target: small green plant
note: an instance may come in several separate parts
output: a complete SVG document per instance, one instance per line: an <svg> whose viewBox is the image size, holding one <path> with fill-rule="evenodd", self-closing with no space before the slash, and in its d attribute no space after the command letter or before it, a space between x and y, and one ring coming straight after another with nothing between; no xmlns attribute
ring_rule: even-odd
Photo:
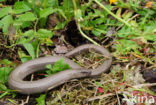
<svg viewBox="0 0 156 105"><path fill-rule="evenodd" d="M54 73L65 70L70 69L70 66L69 65L65 63L63 58L61 58L61 59L57 61L54 65L53 67L51 64L46 65L46 68L50 70L48 70L46 71L48 75L54 74Z"/></svg>
<svg viewBox="0 0 156 105"><path fill-rule="evenodd" d="M45 94L41 94L40 97L36 98L37 104L38 105L45 105L45 101L46 95Z"/></svg>
<svg viewBox="0 0 156 105"><path fill-rule="evenodd" d="M17 94L13 93L13 91L6 86L8 79L10 73L16 65L10 61L6 59L2 60L0 60L0 91L1 95L0 93L0 99L6 95L11 94L13 95L13 97Z"/></svg>

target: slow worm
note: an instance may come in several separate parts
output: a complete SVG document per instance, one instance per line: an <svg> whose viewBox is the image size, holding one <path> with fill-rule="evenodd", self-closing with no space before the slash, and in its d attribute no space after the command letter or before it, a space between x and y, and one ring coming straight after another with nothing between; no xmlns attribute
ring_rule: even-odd
<svg viewBox="0 0 156 105"><path fill-rule="evenodd" d="M89 77L93 77L101 74L102 73L107 71L111 65L112 59L112 58L109 52L104 48L103 47L91 44L87 44L78 47L71 51L67 53L63 56L49 56L37 58L24 63L20 65L12 71L9 77L8 83L10 88L13 89L22 94L32 94L44 92L54 88L72 79L79 78ZM69 58L81 53L82 52L87 51L90 49L94 49L95 51L96 52L102 54L110 59L107 59L99 66L95 69L86 69L81 67L71 60ZM44 67L48 64L53 64L61 58L63 58L66 64L67 63L72 68L69 70L62 71L42 79L31 81L24 81L23 79L27 76L31 74L40 70L45 70L46 68Z"/></svg>

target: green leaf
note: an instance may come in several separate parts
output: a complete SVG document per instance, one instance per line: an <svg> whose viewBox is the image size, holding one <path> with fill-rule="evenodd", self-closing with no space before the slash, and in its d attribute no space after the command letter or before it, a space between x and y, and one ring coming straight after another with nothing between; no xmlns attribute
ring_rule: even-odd
<svg viewBox="0 0 156 105"><path fill-rule="evenodd" d="M70 66L69 65L65 63L63 58L61 58L61 59L57 61L54 65L55 66L51 66L51 64L46 65L46 68L50 70L46 70L47 75L45 76L48 76L57 72L65 70L70 69Z"/></svg>
<svg viewBox="0 0 156 105"><path fill-rule="evenodd" d="M23 28L29 27L33 24L32 23L31 21L19 21L18 19L14 21L13 25L16 29L17 30L20 28L25 29Z"/></svg>
<svg viewBox="0 0 156 105"><path fill-rule="evenodd" d="M33 37L26 38L22 37L22 39L21 37L18 43L19 44L29 43L33 38Z"/></svg>
<svg viewBox="0 0 156 105"><path fill-rule="evenodd" d="M51 64L47 64L49 65L46 65L47 70L48 69L52 69L52 65Z"/></svg>
<svg viewBox="0 0 156 105"><path fill-rule="evenodd" d="M31 8L29 4L27 3L29 2L22 1L18 1L20 2L16 2L14 5L14 10L15 14L18 14L29 11L30 9L31 11Z"/></svg>
<svg viewBox="0 0 156 105"><path fill-rule="evenodd" d="M0 28L2 28L3 24L0 20Z"/></svg>
<svg viewBox="0 0 156 105"><path fill-rule="evenodd" d="M95 30L92 30L92 32L95 36L100 37L101 36L101 32L97 30L93 29Z"/></svg>
<svg viewBox="0 0 156 105"><path fill-rule="evenodd" d="M74 17L74 12L72 0L63 0L62 5L63 6L60 6L61 11L59 12L63 11L63 13L68 19L69 20L73 19L71 18Z"/></svg>
<svg viewBox="0 0 156 105"><path fill-rule="evenodd" d="M119 43L121 44L116 44L115 46L118 53L122 54L126 54L132 50L134 50L134 51L138 48L137 43L131 40L123 39L119 40L118 39L118 43Z"/></svg>
<svg viewBox="0 0 156 105"><path fill-rule="evenodd" d="M69 10L73 9L73 5L72 0L63 0L62 5L63 3L63 7L65 10Z"/></svg>
<svg viewBox="0 0 156 105"><path fill-rule="evenodd" d="M23 37L21 37L19 42L17 43L20 44L29 43L34 37L34 31L33 30L29 30L25 32ZM28 38L25 38L26 37Z"/></svg>
<svg viewBox="0 0 156 105"><path fill-rule="evenodd" d="M10 94L10 89L8 89L5 85L6 82L7 84L8 78L9 76L11 71L12 71L15 66L15 64L7 59L2 59L4 60L0 60L0 64L4 66L0 68L0 90L1 94L0 95L0 99L5 96L5 95Z"/></svg>
<svg viewBox="0 0 156 105"><path fill-rule="evenodd" d="M47 95L43 94L42 95L41 94L39 98L36 98L37 104L38 105L45 105L45 100L46 96Z"/></svg>
<svg viewBox="0 0 156 105"><path fill-rule="evenodd" d="M33 40L32 45L34 48L36 55L37 58L40 50L39 48L40 44L40 40L36 38L36 39Z"/></svg>
<svg viewBox="0 0 156 105"><path fill-rule="evenodd" d="M55 28L56 30L63 29L67 23L67 21L63 21L65 22L58 22L56 27Z"/></svg>
<svg viewBox="0 0 156 105"><path fill-rule="evenodd" d="M11 65L13 63L7 59L2 59L4 60L0 61L0 64L9 65Z"/></svg>
<svg viewBox="0 0 156 105"><path fill-rule="evenodd" d="M9 75L12 70L12 67L1 67L0 70L0 80L2 83L6 83L8 80Z"/></svg>
<svg viewBox="0 0 156 105"><path fill-rule="evenodd" d="M58 0L47 0L46 3L47 1L46 6L49 7L58 7L59 4Z"/></svg>
<svg viewBox="0 0 156 105"><path fill-rule="evenodd" d="M126 11L123 15L122 13L122 16L124 20L128 20L133 14L133 12L131 11L127 12Z"/></svg>
<svg viewBox="0 0 156 105"><path fill-rule="evenodd" d="M90 23L93 25L96 25L104 23L105 18L97 18L96 20L92 20Z"/></svg>
<svg viewBox="0 0 156 105"><path fill-rule="evenodd" d="M24 36L30 36L28 37L33 36L34 36L34 30L29 30L24 32Z"/></svg>
<svg viewBox="0 0 156 105"><path fill-rule="evenodd" d="M16 29L17 30L22 26L23 22L22 21L18 21L16 20L18 19L14 20L13 25Z"/></svg>
<svg viewBox="0 0 156 105"><path fill-rule="evenodd" d="M25 54L24 51L18 50L18 54L20 58L23 63L28 61L33 59L32 58L32 57Z"/></svg>
<svg viewBox="0 0 156 105"><path fill-rule="evenodd" d="M13 24L13 19L11 15L8 15L4 17L0 22L1 26L4 26L2 27L3 33L7 34L8 30L8 26L9 27L12 22Z"/></svg>
<svg viewBox="0 0 156 105"><path fill-rule="evenodd" d="M35 51L33 46L31 46L33 45L29 43L25 43L23 44L25 48L29 54L32 58L33 60L36 56L35 55Z"/></svg>
<svg viewBox="0 0 156 105"><path fill-rule="evenodd" d="M0 99L8 94L9 94L7 90L6 92L5 92L2 94L0 94Z"/></svg>
<svg viewBox="0 0 156 105"><path fill-rule="evenodd" d="M33 23L31 21L23 21L21 27L22 29L26 28L30 28L28 27L33 26Z"/></svg>
<svg viewBox="0 0 156 105"><path fill-rule="evenodd" d="M21 37L20 41L17 43L20 44L29 43L34 37L34 31L33 30L29 30L25 32L23 37ZM28 38L25 38L26 37Z"/></svg>
<svg viewBox="0 0 156 105"><path fill-rule="evenodd" d="M18 17L18 21L35 21L36 19L35 15L31 12L26 12L26 13L21 15Z"/></svg>
<svg viewBox="0 0 156 105"><path fill-rule="evenodd" d="M0 11L0 18L1 18L9 14L12 10L12 9L9 5L8 7L2 8Z"/></svg>
<svg viewBox="0 0 156 105"><path fill-rule="evenodd" d="M3 84L0 83L0 91L6 91L7 89L7 87Z"/></svg>
<svg viewBox="0 0 156 105"><path fill-rule="evenodd" d="M38 22L39 27L42 28L46 27L47 19L48 18L40 18Z"/></svg>
<svg viewBox="0 0 156 105"><path fill-rule="evenodd" d="M40 11L40 18L45 18L51 14L55 12L57 12L57 10L55 9L49 8L47 8Z"/></svg>
<svg viewBox="0 0 156 105"><path fill-rule="evenodd" d="M53 32L50 31L46 29L39 29L37 32L37 36L40 38L51 38L53 36Z"/></svg>
<svg viewBox="0 0 156 105"><path fill-rule="evenodd" d="M52 71L52 73L54 73L65 70L70 69L70 66L69 65L65 63L63 58L61 58L61 59L57 61L51 69Z"/></svg>
<svg viewBox="0 0 156 105"><path fill-rule="evenodd" d="M133 34L134 35L130 37L133 38L137 36L138 35L140 35L138 31L139 30L133 30L127 27L128 26L123 26L125 27L121 27L123 28L119 30L117 34L119 37L127 38L128 36Z"/></svg>

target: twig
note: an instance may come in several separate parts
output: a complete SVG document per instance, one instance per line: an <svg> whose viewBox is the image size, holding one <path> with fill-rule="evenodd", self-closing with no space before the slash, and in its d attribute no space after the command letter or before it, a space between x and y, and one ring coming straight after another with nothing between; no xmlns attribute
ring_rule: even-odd
<svg viewBox="0 0 156 105"><path fill-rule="evenodd" d="M22 100L22 104L20 105L24 105L27 104L30 98L30 95L28 95L25 102Z"/></svg>
<svg viewBox="0 0 156 105"><path fill-rule="evenodd" d="M99 87L100 86L96 87L96 90L94 94L94 98L96 95ZM94 105L94 99L92 102L92 105Z"/></svg>
<svg viewBox="0 0 156 105"><path fill-rule="evenodd" d="M156 67L156 62L155 64L151 66L146 68L146 70L149 70L155 67Z"/></svg>
<svg viewBox="0 0 156 105"><path fill-rule="evenodd" d="M126 22L128 22L132 20L138 16L140 15L138 14L135 15L127 20ZM125 24L121 24L116 30L117 31Z"/></svg>
<svg viewBox="0 0 156 105"><path fill-rule="evenodd" d="M88 68L92 67L92 68L96 66L98 64L100 64L100 62L106 60L108 58L103 58L98 61L92 64L87 67Z"/></svg>
<svg viewBox="0 0 156 105"><path fill-rule="evenodd" d="M147 87L156 86L156 83L148 83L144 84L141 84L133 86L131 87L136 88Z"/></svg>
<svg viewBox="0 0 156 105"><path fill-rule="evenodd" d="M112 96L116 95L116 93L107 93L109 94L100 95L102 96L97 96L87 99L87 101L91 101L99 99L101 99ZM120 93L129 94L125 91L118 91L117 94L122 94Z"/></svg>
<svg viewBox="0 0 156 105"><path fill-rule="evenodd" d="M91 101L99 99L102 99L106 97L114 96L116 94L114 93L107 93L109 94L105 94L100 96L96 96L88 99L87 101Z"/></svg>
<svg viewBox="0 0 156 105"><path fill-rule="evenodd" d="M88 99L87 101L93 101L98 99L101 100L104 98L116 95L116 93L107 93L109 94L105 94L100 96L96 96Z"/></svg>
<svg viewBox="0 0 156 105"><path fill-rule="evenodd" d="M115 89L115 93L117 97L118 101L118 105L121 105L120 100L119 98L117 89L115 87L114 91ZM113 85L114 88L115 85L113 80L111 81Z"/></svg>
<svg viewBox="0 0 156 105"><path fill-rule="evenodd" d="M109 37L108 37L102 41L102 45L103 44L108 40L109 40Z"/></svg>

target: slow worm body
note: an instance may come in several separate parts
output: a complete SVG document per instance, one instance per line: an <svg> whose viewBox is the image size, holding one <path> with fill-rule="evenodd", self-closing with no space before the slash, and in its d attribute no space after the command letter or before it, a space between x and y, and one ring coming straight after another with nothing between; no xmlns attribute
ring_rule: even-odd
<svg viewBox="0 0 156 105"><path fill-rule="evenodd" d="M80 46L69 52L63 56L51 56L43 57L32 60L29 61L20 65L11 72L8 82L11 89L17 90L17 92L24 94L31 94L40 93L54 88L70 80L75 78L92 77L99 75L103 72L106 72L109 68L111 66L112 58L110 54L105 48L91 44L88 44ZM93 49L98 53L102 54L107 57L109 57L109 59L105 60L100 66L95 69L86 69L81 67L71 60L69 58L74 56L82 52L87 51L90 49ZM53 64L61 58L63 58L66 64L67 63L72 68L69 70L62 71L52 75L45 78L33 81L24 81L23 79L30 74L31 74L40 70L45 70L46 68L44 67L48 64Z"/></svg>

